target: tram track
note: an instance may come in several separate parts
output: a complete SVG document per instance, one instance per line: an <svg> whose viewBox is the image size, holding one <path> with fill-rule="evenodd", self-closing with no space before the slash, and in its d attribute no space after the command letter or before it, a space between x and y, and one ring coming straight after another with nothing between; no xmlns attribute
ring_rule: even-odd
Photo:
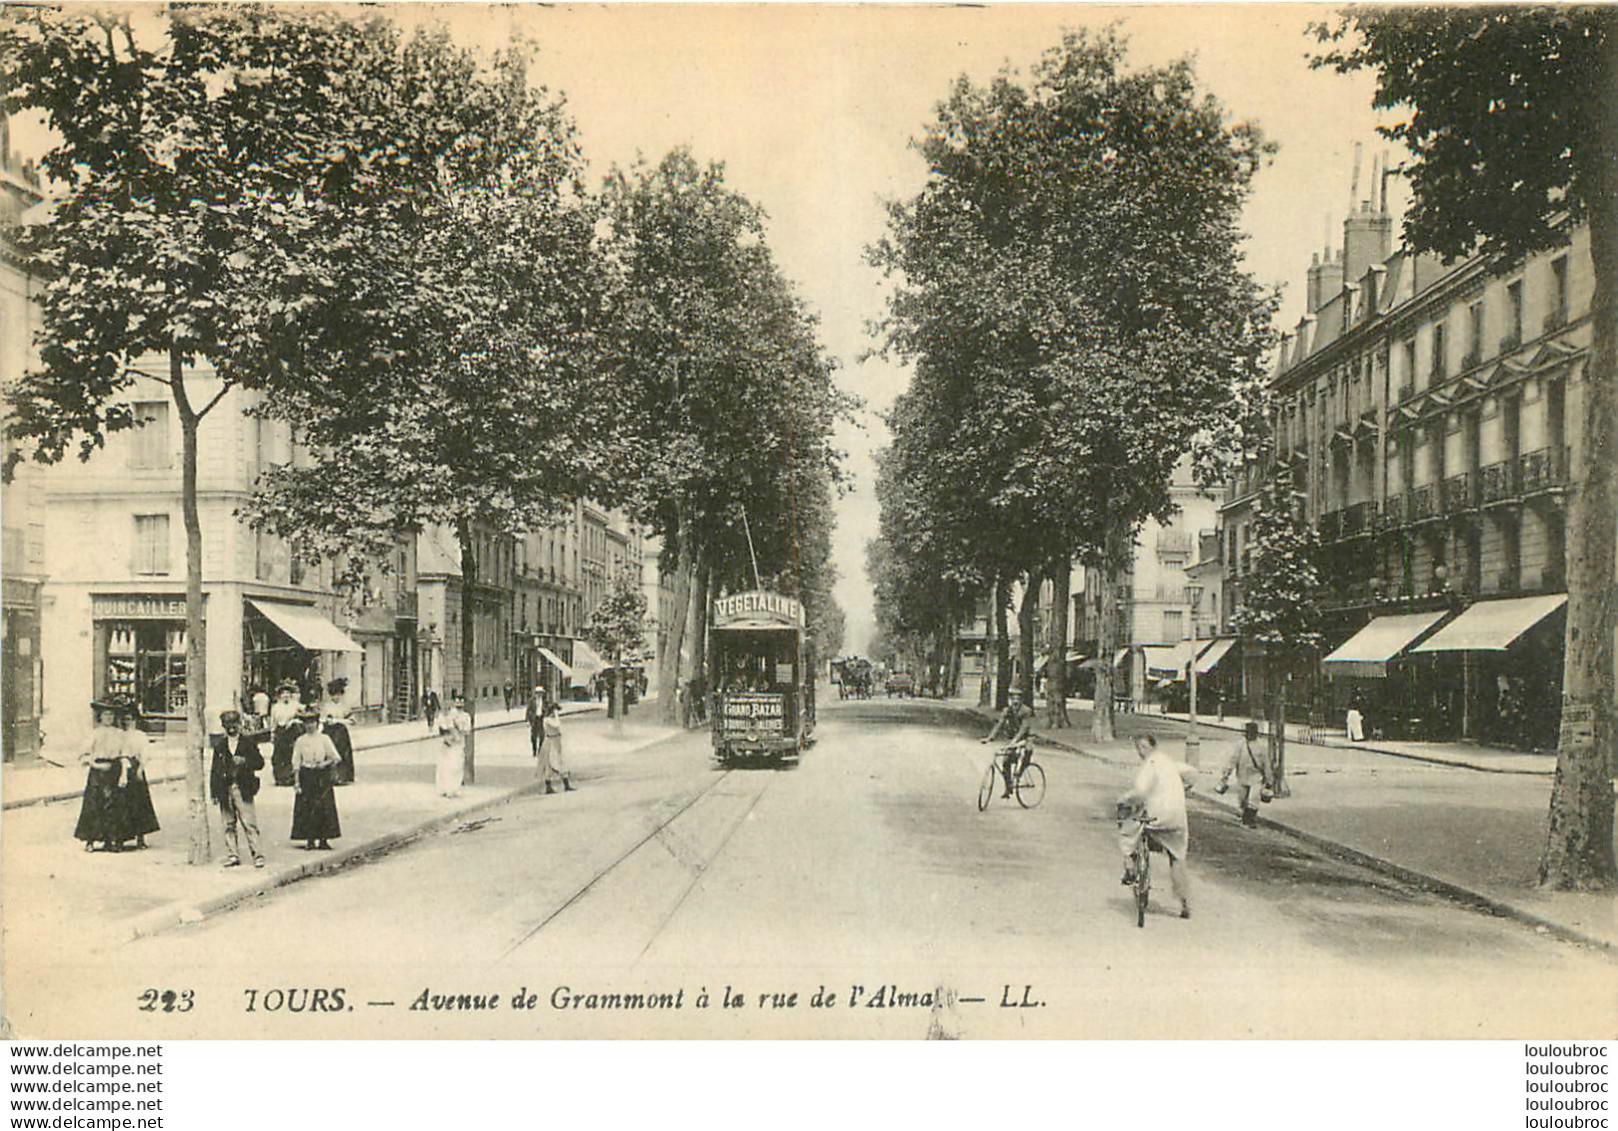
<svg viewBox="0 0 1618 1131"><path fill-rule="evenodd" d="M522 932L495 959L496 965L531 957L536 951L553 950L576 957L583 952L605 960L615 955L629 965L643 957L673 921L762 798L776 774L727 769L597 870L588 880Z"/></svg>

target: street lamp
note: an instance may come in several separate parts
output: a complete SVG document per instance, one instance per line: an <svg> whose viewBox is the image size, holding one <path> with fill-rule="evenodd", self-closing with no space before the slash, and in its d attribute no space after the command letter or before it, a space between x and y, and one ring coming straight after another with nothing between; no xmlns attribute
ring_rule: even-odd
<svg viewBox="0 0 1618 1131"><path fill-rule="evenodd" d="M1187 597L1190 604L1191 636L1192 645L1188 679L1189 710L1185 743L1185 762L1194 767L1200 766L1200 739L1197 732L1197 691L1198 623L1197 617L1203 586L1196 584L1187 585Z"/></svg>

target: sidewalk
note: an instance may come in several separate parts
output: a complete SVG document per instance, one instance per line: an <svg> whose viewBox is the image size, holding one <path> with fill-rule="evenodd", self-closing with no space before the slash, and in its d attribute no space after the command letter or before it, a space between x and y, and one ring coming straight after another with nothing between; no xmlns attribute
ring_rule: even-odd
<svg viewBox="0 0 1618 1131"><path fill-rule="evenodd" d="M3 891L7 906L27 911L7 922L13 942L56 950L80 942L99 948L202 918L294 880L323 872L460 820L539 787L526 731L509 724L523 722L521 711L501 712L478 730L477 780L456 799L440 798L432 787L439 741L426 735L424 722L369 728L365 745L356 742L357 782L336 791L343 834L330 852L308 852L288 841L293 791L269 785L267 769L256 806L268 866L225 868L218 810L208 806L215 863L198 868L187 864L186 803L180 782L153 786L153 799L163 830L149 838L147 852L88 853L71 837L76 804L34 802L6 813ZM629 716L620 737L597 704L578 704L566 724L567 758L574 783L583 790L611 775L617 761L681 731L656 724L652 711ZM567 794L553 800L566 805Z"/></svg>
<svg viewBox="0 0 1618 1131"><path fill-rule="evenodd" d="M56 744L46 753L62 766L39 758L21 764L7 763L0 772L0 786L6 810L39 803L72 799L81 796L86 772L71 751L89 740L86 733L79 743L70 738ZM350 734L355 754L421 740L432 735L423 719L395 723L351 727ZM165 735L149 746L144 759L150 785L184 779L183 735ZM477 733L525 722L525 707L481 711L477 715ZM562 705L563 716L604 710L599 703L569 702ZM264 753L267 760L270 752L266 741Z"/></svg>
<svg viewBox="0 0 1618 1131"><path fill-rule="evenodd" d="M1398 741L1382 739L1350 742L1345 734L1327 731L1323 734L1316 732L1311 745L1363 751L1424 762L1447 764L1485 772L1535 775L1549 778L1554 776L1555 756L1492 747L1473 742ZM1224 741L1220 731L1241 732L1247 722L1257 721L1262 732L1268 732L1265 720L1227 714L1223 719L1198 714L1199 729L1214 729L1216 741ZM1288 746L1305 743L1308 737L1308 727L1290 722L1287 726ZM1142 717L1169 720L1184 724L1188 717L1185 713L1142 712ZM1069 700L1087 712L1090 708L1090 700Z"/></svg>
<svg viewBox="0 0 1618 1131"><path fill-rule="evenodd" d="M1611 893L1548 892L1537 887L1537 868L1546 833L1551 782L1549 771L1518 769L1512 759L1546 759L1460 744L1422 743L1305 743L1288 735L1287 762L1291 796L1261 807L1261 822L1323 850L1568 939L1607 948L1618 948L1618 899ZM1116 715L1117 741L1096 744L1089 736L1090 710L1070 705L1073 729L1056 732L1035 728L1039 741L1128 769L1138 763L1129 736L1149 729L1178 757L1184 718L1145 713ZM1244 720L1227 717L1219 729L1203 728L1200 760L1204 775L1194 788L1195 797L1235 815L1234 801L1214 793L1220 763ZM989 711L956 701L987 720Z"/></svg>

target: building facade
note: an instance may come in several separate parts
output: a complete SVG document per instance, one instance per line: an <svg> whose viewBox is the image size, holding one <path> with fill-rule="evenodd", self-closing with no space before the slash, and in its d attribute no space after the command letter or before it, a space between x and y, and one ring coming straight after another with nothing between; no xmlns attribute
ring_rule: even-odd
<svg viewBox="0 0 1618 1131"><path fill-rule="evenodd" d="M13 481L0 487L0 521L3 525L3 543L0 547L0 608L3 612L0 645L0 751L6 761L34 754L39 749L45 689L41 633L41 589L46 578L44 557L45 509L37 468L21 464ZM9 240L0 234L0 391L9 389L26 371L32 357L31 341L39 323L38 281L29 271ZM19 161L11 151L7 121L0 115L0 232L22 221L26 212L42 201L41 186L32 165Z"/></svg>
<svg viewBox="0 0 1618 1131"><path fill-rule="evenodd" d="M1423 737L1467 737L1531 747L1553 745L1560 695L1566 538L1564 494L1580 473L1577 454L1593 279L1587 230L1573 229L1570 245L1513 263L1477 257L1451 264L1391 248L1392 217L1367 201L1345 223L1343 249L1318 256L1309 271L1307 312L1283 339L1271 382L1273 455L1291 463L1302 504L1322 539L1327 650L1308 700L1327 715L1359 701L1377 730ZM1243 579L1253 568L1247 532L1264 465L1257 461L1229 486L1221 509L1224 594L1228 613L1241 609ZM1250 692L1259 692L1262 664L1245 648ZM1464 616L1466 631L1444 632ZM1400 640L1397 627L1422 628Z"/></svg>
<svg viewBox="0 0 1618 1131"><path fill-rule="evenodd" d="M46 650L44 725L68 734L88 728L87 702L110 695L130 695L139 705L149 730L184 729L186 712L185 538L182 519L180 434L167 385L155 379L139 378L128 399L141 426L109 435L105 447L87 461L68 460L38 476L47 509L41 629ZM390 684L369 672L368 660L392 669L385 653L359 644L347 629L359 627L359 611L333 592L329 564L310 565L281 538L251 530L234 516L259 475L274 465L307 459L284 423L245 415L252 395L231 390L203 420L199 432L198 502L201 531L208 712L247 704L253 690L291 679L312 696L324 681L344 675L359 694ZM217 380L204 370L186 375L193 403L206 403L219 389ZM372 706L385 713L387 697L380 691Z"/></svg>

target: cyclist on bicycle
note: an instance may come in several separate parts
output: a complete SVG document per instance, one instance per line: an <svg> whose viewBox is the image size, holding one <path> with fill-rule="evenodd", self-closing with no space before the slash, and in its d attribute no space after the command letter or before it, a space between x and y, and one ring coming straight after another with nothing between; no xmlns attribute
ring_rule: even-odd
<svg viewBox="0 0 1618 1131"><path fill-rule="evenodd" d="M1185 859L1188 849L1188 822L1185 799L1196 773L1193 767L1173 760L1166 752L1158 750L1155 735L1135 736L1134 743L1141 764L1131 788L1119 799L1120 820L1119 845L1126 862L1123 884L1132 885L1135 879L1130 863L1141 837L1146 834L1168 854L1172 888L1181 905L1181 918L1190 919L1189 880Z"/></svg>
<svg viewBox="0 0 1618 1131"><path fill-rule="evenodd" d="M998 756L1005 785L1004 798L1012 796L1014 776L1013 764L1026 760L1031 753L1030 736L1034 715L1033 709L1023 703L1021 690L1010 689L1007 706L987 736L980 741L984 744L991 743L997 736L1010 735L1010 741Z"/></svg>

